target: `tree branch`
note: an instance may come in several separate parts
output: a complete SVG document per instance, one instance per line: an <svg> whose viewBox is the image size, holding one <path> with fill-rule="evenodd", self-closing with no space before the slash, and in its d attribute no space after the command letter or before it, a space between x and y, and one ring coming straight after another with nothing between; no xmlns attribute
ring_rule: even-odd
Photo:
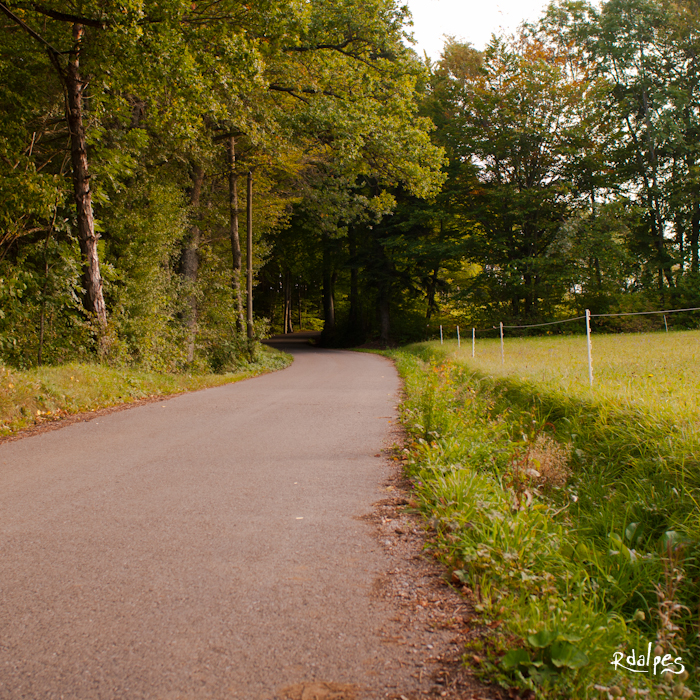
<svg viewBox="0 0 700 700"><path fill-rule="evenodd" d="M313 95L318 95L320 94L336 98L341 100L345 99L341 95L329 90L318 90L311 88L304 88L296 90L297 89L282 86L275 84L270 84L268 87L269 90L284 92L289 94L308 103L308 100L300 96L298 93Z"/></svg>
<svg viewBox="0 0 700 700"><path fill-rule="evenodd" d="M296 46L288 47L284 50L299 52L306 52L325 49L341 51L351 44L356 41L363 41L356 37L350 37L340 44L319 44L311 46Z"/></svg>
<svg viewBox="0 0 700 700"><path fill-rule="evenodd" d="M246 135L246 132L238 130L227 130L222 133L214 137L213 140L215 143L220 142L224 140L230 139L231 137L238 138Z"/></svg>
<svg viewBox="0 0 700 700"><path fill-rule="evenodd" d="M101 20L93 19L65 13L46 8L36 3L31 3L31 7L37 12L56 20L73 23L100 29L103 29L109 24Z"/></svg>
<svg viewBox="0 0 700 700"><path fill-rule="evenodd" d="M298 99L306 104L310 104L309 100L297 94L293 88L289 88L277 85L272 84L268 86L268 89L275 91L283 92L288 94Z"/></svg>
<svg viewBox="0 0 700 700"><path fill-rule="evenodd" d="M31 36L47 48L52 56L57 56L62 54L36 32L32 29L21 19L2 3L0 1L0 10L27 32Z"/></svg>
<svg viewBox="0 0 700 700"><path fill-rule="evenodd" d="M301 52L309 52L319 50L330 50L335 51L343 55L360 61L371 67L376 68L370 61L360 55L357 51L347 50L347 48L353 44L359 44L364 47L372 47L372 42L357 36L350 36L343 41L335 44L328 43L303 46L291 46L284 49L286 51ZM395 60L396 56L393 52L389 51L370 52L370 59L384 58L390 60Z"/></svg>

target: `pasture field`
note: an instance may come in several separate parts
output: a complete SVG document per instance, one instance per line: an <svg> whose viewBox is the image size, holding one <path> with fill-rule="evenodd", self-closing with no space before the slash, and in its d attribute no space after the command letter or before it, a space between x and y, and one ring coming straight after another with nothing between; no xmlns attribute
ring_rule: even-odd
<svg viewBox="0 0 700 700"><path fill-rule="evenodd" d="M586 337L506 338L503 366L499 339L477 341L476 357L471 359L471 342L419 343L391 353L406 384L401 416L409 436L403 455L415 492L415 507L423 513L434 532L432 547L495 633L474 642L467 652L486 678L529 690L536 698L691 698L698 690L700 607L700 332L593 337L595 384L589 388ZM641 665L640 653L660 660L669 654L680 663L665 673L650 671ZM610 665L619 653L638 662L632 669Z"/></svg>
<svg viewBox="0 0 700 700"><path fill-rule="evenodd" d="M475 358L471 357L471 338L462 341L461 349L457 349L457 341L448 341L442 346L456 361L464 362L484 375L515 378L522 381L538 383L551 389L596 402L605 401L629 408L645 408L672 419L700 421L700 330L629 334L592 334L592 346L594 385L589 387L586 336L504 337L504 361L502 365L500 339L476 339Z"/></svg>

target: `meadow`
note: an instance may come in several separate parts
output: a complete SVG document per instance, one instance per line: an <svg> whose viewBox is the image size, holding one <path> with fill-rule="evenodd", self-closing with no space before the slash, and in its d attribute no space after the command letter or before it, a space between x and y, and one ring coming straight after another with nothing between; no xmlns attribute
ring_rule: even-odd
<svg viewBox="0 0 700 700"><path fill-rule="evenodd" d="M485 375L516 378L522 381L536 382L552 389L594 401L610 401L632 408L648 408L670 419L697 421L700 417L700 331L674 331L667 333L663 332L628 334L592 334L592 348L594 385L589 387L586 335L529 337L521 338L504 336L504 360L502 364L500 338L476 339L474 359L472 355L471 338L463 340L459 350L456 341L446 341L442 347L455 361L464 362Z"/></svg>
<svg viewBox="0 0 700 700"><path fill-rule="evenodd" d="M392 352L406 385L402 414L409 436L403 457L416 494L415 504L434 529L433 549L474 602L480 615L495 629L493 635L474 642L469 655L478 659L484 677L527 689L540 698L689 698L697 691L698 625L700 616L700 431L698 426L699 332L639 335L594 336L595 386L589 387L585 336L505 339L505 364L501 364L500 339L477 342L475 359L471 357L471 343L421 343ZM652 666L656 656L682 660L672 671L656 674L641 667L641 652ZM635 655L640 667L631 671L611 664L616 654Z"/></svg>

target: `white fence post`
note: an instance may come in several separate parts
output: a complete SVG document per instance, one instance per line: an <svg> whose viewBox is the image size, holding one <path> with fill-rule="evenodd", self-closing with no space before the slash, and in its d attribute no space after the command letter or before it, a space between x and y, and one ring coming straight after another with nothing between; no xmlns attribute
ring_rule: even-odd
<svg viewBox="0 0 700 700"><path fill-rule="evenodd" d="M442 325L440 325L440 341L442 345L443 343L443 332Z"/></svg>
<svg viewBox="0 0 700 700"><path fill-rule="evenodd" d="M502 364L504 364L504 346L503 327L503 323L501 320L500 325L500 334L501 346Z"/></svg>
<svg viewBox="0 0 700 700"><path fill-rule="evenodd" d="M668 333L668 327L667 322L666 315L663 316L665 327L666 332Z"/></svg>
<svg viewBox="0 0 700 700"><path fill-rule="evenodd" d="M589 309L586 309L586 321L587 343L588 360L589 378L589 386L592 387L593 385L592 354L591 335L590 319L591 315Z"/></svg>
<svg viewBox="0 0 700 700"><path fill-rule="evenodd" d="M457 331L458 347L458 349L461 348L461 342L459 326L456 327Z"/></svg>
<svg viewBox="0 0 700 700"><path fill-rule="evenodd" d="M475 355L475 328L473 328L472 331L472 356L474 359Z"/></svg>

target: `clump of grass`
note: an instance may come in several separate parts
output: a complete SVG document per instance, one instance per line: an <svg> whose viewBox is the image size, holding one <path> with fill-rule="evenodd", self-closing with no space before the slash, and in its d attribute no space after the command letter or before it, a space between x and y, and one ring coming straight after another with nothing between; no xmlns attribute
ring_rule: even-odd
<svg viewBox="0 0 700 700"><path fill-rule="evenodd" d="M563 487L571 475L571 470L569 465L572 449L571 445L562 445L545 433L539 433L532 444L526 450L522 461L518 466L519 472L526 477L528 477L542 487Z"/></svg>
<svg viewBox="0 0 700 700"><path fill-rule="evenodd" d="M67 415L86 412L143 399L201 389L229 383L288 366L292 359L290 355L263 346L255 363L250 365L243 371L221 374L163 374L127 368L115 368L97 364L75 363L58 366L45 366L26 371L20 371L0 366L0 436L4 436L36 424L60 419Z"/></svg>
<svg viewBox="0 0 700 700"><path fill-rule="evenodd" d="M698 652L697 615L700 544L697 503L700 496L700 436L690 423L676 424L668 415L651 411L648 407L578 395L515 377L490 377L449 359L445 347L424 344L393 354L407 384L402 416L413 439L407 450L407 468L414 483L419 506L435 529L435 551L474 596L483 615L497 624L501 641L494 646L484 671L507 684L517 684L543 697L612 698L616 693L652 697L687 697L688 686L649 675L624 674L610 665L614 652L646 649L649 643L682 656L688 666Z"/></svg>

